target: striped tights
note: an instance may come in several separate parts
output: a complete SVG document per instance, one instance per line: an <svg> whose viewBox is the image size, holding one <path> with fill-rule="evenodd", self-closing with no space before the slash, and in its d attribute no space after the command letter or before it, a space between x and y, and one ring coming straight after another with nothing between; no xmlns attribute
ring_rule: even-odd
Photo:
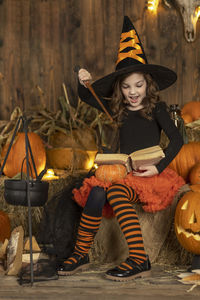
<svg viewBox="0 0 200 300"><path fill-rule="evenodd" d="M127 186L120 184L115 184L110 187L107 192L107 199L109 203L112 207L121 229L124 235L128 245L129 251L129 258L134 261L138 264L143 263L147 258L144 248L143 240L140 226L137 214L132 204L138 201L137 195L132 189ZM132 268L127 263L123 263L118 267L124 270Z"/></svg>
<svg viewBox="0 0 200 300"><path fill-rule="evenodd" d="M138 218L135 210L132 204L137 202L138 200L137 196L132 189L127 186L120 184L115 184L108 188L107 195L107 200L112 207L121 229L126 239L128 245L129 251L129 258L138 264L143 263L147 258L144 248L143 240L140 226ZM78 235L74 251L74 254L77 254L82 257L87 254L93 242L95 236L99 228L101 222L102 216L102 208L105 203L106 199L105 191L101 188L95 187L89 197L88 201L83 211L78 231ZM125 262L119 265L119 269L125 270L133 268ZM68 264L76 263L76 258L72 256L64 262Z"/></svg>

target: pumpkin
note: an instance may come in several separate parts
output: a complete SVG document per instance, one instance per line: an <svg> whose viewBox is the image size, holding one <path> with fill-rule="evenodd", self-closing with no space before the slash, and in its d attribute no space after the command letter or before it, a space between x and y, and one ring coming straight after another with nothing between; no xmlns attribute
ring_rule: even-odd
<svg viewBox="0 0 200 300"><path fill-rule="evenodd" d="M9 239L11 234L11 227L10 220L8 216L5 212L1 211L0 212L0 242L4 243L5 239Z"/></svg>
<svg viewBox="0 0 200 300"><path fill-rule="evenodd" d="M184 144L183 146L177 155L174 159L169 165L169 167L178 173L178 175L182 176L188 183L189 179L189 174L193 166L198 162L200 162L200 142L189 142L188 144Z"/></svg>
<svg viewBox="0 0 200 300"><path fill-rule="evenodd" d="M194 121L198 119L200 119L200 102L198 101L191 101L187 103L182 107L181 111L181 115L188 114L192 117L192 121Z"/></svg>
<svg viewBox="0 0 200 300"><path fill-rule="evenodd" d="M6 176L11 177L12 177L21 172L22 163L26 155L25 144L25 133L23 132L18 132L16 136L13 144L10 151L3 171ZM45 148L43 144L43 142L39 135L35 133L29 131L28 136L36 168L38 174L45 168L46 162L46 153ZM10 144L6 144L3 148L0 156L4 158L7 152L9 145ZM33 167L32 160L30 159L30 155L29 153L29 158L30 164L32 171L34 179L35 175ZM26 173L26 162L24 162L23 168L22 172Z"/></svg>
<svg viewBox="0 0 200 300"><path fill-rule="evenodd" d="M198 192L188 191L190 192L185 193L178 203L175 214L175 231L177 238L179 242L187 251L200 255L200 193Z"/></svg>
<svg viewBox="0 0 200 300"><path fill-rule="evenodd" d="M200 162L198 163L196 163L192 168L189 174L189 180L192 185L195 185L200 184Z"/></svg>
<svg viewBox="0 0 200 300"><path fill-rule="evenodd" d="M124 165L118 164L114 164L116 165L100 165L95 172L95 174L96 178L104 182L116 182L116 181L125 177L127 173L126 167Z"/></svg>
<svg viewBox="0 0 200 300"><path fill-rule="evenodd" d="M98 151L88 151L79 149L65 148L54 148L52 149L47 149L47 159L48 165L55 169L72 169L70 168L77 169L86 170L90 169L93 165L95 156L97 152Z"/></svg>
<svg viewBox="0 0 200 300"><path fill-rule="evenodd" d="M182 119L184 120L184 124L187 124L193 122L193 118L189 113L185 113L181 115Z"/></svg>
<svg viewBox="0 0 200 300"><path fill-rule="evenodd" d="M200 184L196 184L194 185L190 185L190 189L195 192L200 192Z"/></svg>

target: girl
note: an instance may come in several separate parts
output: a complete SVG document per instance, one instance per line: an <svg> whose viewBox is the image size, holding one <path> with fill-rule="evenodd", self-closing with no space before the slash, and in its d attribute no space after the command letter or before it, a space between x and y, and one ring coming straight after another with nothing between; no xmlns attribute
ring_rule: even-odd
<svg viewBox="0 0 200 300"><path fill-rule="evenodd" d="M73 255L61 264L58 271L58 275L71 275L81 269L87 268L89 263L88 252L98 230L105 207L108 203L112 208L127 242L129 250L129 257L117 267L106 272L106 278L117 281L130 280L135 278L149 275L151 267L148 257L145 251L139 221L132 203L140 201L145 211L154 212L165 208L170 205L176 192L184 184L184 180L173 171L167 167L182 147L183 142L178 130L169 116L166 104L159 99L158 91L171 85L176 79L176 74L167 68L160 66L148 64L141 44L134 28L128 17L125 17L123 27L116 71L95 82L92 86L101 98L102 103L117 123L119 127L119 140L120 152L128 154L134 151L159 144L162 129L170 140L165 152L165 157L156 165L141 167L139 171L130 172L126 177L115 184L104 183L93 176L84 180L82 187L74 190L74 199L84 207L79 227L77 240ZM86 70L82 68L79 72L79 94L82 100L102 111L102 108L86 87L85 82L91 80L91 74Z"/></svg>

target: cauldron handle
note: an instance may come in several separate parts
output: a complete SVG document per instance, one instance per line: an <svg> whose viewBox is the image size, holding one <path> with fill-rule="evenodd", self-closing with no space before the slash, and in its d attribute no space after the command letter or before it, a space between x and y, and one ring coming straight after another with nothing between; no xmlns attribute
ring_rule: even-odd
<svg viewBox="0 0 200 300"><path fill-rule="evenodd" d="M23 168L24 162L27 158L26 156L25 156L22 162L21 169L21 181L22 179ZM32 178L33 178L33 174L31 165L28 159L28 164L30 169Z"/></svg>

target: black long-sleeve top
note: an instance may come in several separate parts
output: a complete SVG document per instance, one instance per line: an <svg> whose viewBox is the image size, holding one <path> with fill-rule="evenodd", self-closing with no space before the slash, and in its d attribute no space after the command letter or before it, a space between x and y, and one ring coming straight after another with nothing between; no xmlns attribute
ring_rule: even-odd
<svg viewBox="0 0 200 300"><path fill-rule="evenodd" d="M156 166L160 174L163 171L175 157L181 148L183 144L183 139L174 123L171 119L169 114L167 110L167 105L163 102L158 102L153 110L152 115L152 120L148 120L140 115L140 111L132 111L127 109L123 119L122 124L119 128L120 148L121 153L129 154L134 151L160 144L161 130L163 130L169 139L169 143L166 149L164 148L165 156ZM88 104L96 108L102 112L102 109L95 98L91 94L88 89L79 84L78 88L78 92L81 99ZM99 97L107 110L112 116L112 112L109 107L108 101L103 99Z"/></svg>

